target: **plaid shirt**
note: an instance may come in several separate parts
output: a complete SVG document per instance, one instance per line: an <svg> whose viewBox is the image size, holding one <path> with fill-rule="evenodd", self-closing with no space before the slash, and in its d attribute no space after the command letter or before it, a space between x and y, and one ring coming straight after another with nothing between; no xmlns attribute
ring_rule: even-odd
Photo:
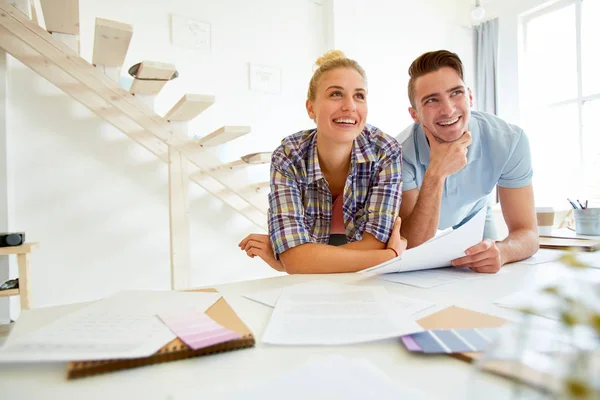
<svg viewBox="0 0 600 400"><path fill-rule="evenodd" d="M268 219L270 240L276 256L291 248L306 243L328 243L329 239L332 214L332 196L327 182L319 166L316 143L317 129L298 132L283 139L282 143L272 155ZM346 180L343 195L343 211L346 236L349 242L361 240L364 232L368 232L383 243L387 243L401 203L401 162L401 145L392 137L385 134L375 127L366 125L362 133L355 139L351 159L351 169Z"/></svg>

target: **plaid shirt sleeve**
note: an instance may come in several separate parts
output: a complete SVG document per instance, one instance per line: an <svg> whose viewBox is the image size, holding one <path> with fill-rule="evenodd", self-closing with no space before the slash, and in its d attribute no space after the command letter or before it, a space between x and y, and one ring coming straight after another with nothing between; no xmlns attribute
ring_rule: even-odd
<svg viewBox="0 0 600 400"><path fill-rule="evenodd" d="M373 183L370 188L365 204L366 222L364 231L372 234L375 238L384 243L388 241L395 221L399 211L401 202L402 180L401 167L402 161L401 146L393 140L388 140L382 150L383 156L380 158Z"/></svg>
<svg viewBox="0 0 600 400"><path fill-rule="evenodd" d="M271 165L271 175L270 179L271 189L269 196L268 222L270 241L276 258L285 251L302 244L311 242L310 233L306 222L301 189L295 178L297 172L290 159L283 148L279 148L273 155Z"/></svg>

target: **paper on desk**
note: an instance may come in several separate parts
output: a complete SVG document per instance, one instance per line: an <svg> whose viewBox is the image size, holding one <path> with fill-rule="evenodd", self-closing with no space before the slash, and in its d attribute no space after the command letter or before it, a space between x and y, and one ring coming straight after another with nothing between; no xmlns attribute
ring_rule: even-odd
<svg viewBox="0 0 600 400"><path fill-rule="evenodd" d="M262 339L264 343L287 345L335 345L359 343L401 336L410 333L419 332L423 330L407 313L402 319L398 310L394 310L391 297L383 287L365 287L349 286L351 287L325 291L302 288L284 288L277 302Z"/></svg>
<svg viewBox="0 0 600 400"><path fill-rule="evenodd" d="M414 315L434 306L435 304L427 301L401 296L394 293L389 293L393 306L393 310L400 310L404 314ZM275 307L277 300L281 294L283 288L275 288L252 292L243 296L247 298L271 307ZM306 288L315 289L319 288L326 291L329 288L347 288L351 286L329 281L313 281L289 286L295 288Z"/></svg>
<svg viewBox="0 0 600 400"><path fill-rule="evenodd" d="M559 257L565 253L559 250L549 249L539 249L535 254L530 257L519 262L519 263L533 265L557 260Z"/></svg>
<svg viewBox="0 0 600 400"><path fill-rule="evenodd" d="M565 306L565 301L555 295L544 292L542 287L530 290L518 291L498 299L493 302L496 305L516 310L527 309L533 314L553 320L560 320L562 312ZM594 292L594 286L590 281L589 285L576 280L570 281L568 279L557 284L562 295L578 301L591 310L600 313L600 303L598 303L598 294Z"/></svg>
<svg viewBox="0 0 600 400"><path fill-rule="evenodd" d="M451 266L451 261L464 256L467 249L481 242L483 237L483 232L486 215L486 209L484 208L463 225L451 231L447 231L416 247L404 251L401 256L373 267L360 271L359 273L370 275L384 274L411 271L431 269Z"/></svg>
<svg viewBox="0 0 600 400"><path fill-rule="evenodd" d="M449 268L441 268L437 269L416 271L398 273L384 274L377 277L380 279L422 288L430 288L458 281L478 278L484 276L467 268L457 268L451 267Z"/></svg>
<svg viewBox="0 0 600 400"><path fill-rule="evenodd" d="M282 292L283 287L268 289L257 291L243 295L243 296L247 298L271 307L275 307L276 303ZM331 288L335 289L346 288L350 285L323 280L317 280L308 282L300 283L288 286L286 287L295 288L305 288L311 290L319 290L326 291Z"/></svg>
<svg viewBox="0 0 600 400"><path fill-rule="evenodd" d="M222 296L216 293L158 291L126 291L98 301L75 312L67 315L49 324L14 341L0 349L0 362L61 361L113 359L117 358L133 358L149 356L176 337L168 327L158 318L157 314L183 309L189 309L204 312Z"/></svg>
<svg viewBox="0 0 600 400"><path fill-rule="evenodd" d="M313 357L303 364L254 388L246 389L242 392L226 398L226 400L276 400L335 399L358 400L368 399L389 400L407 399L416 400L424 400L432 398L423 392L414 389L399 385L397 377L393 380L382 370L367 359L351 359L338 355L331 355L323 357Z"/></svg>
<svg viewBox="0 0 600 400"><path fill-rule="evenodd" d="M535 310L534 314L553 319L558 319L557 311L559 307L559 300L556 296L536 291L519 291L498 299L493 302L496 305L516 310L526 307Z"/></svg>

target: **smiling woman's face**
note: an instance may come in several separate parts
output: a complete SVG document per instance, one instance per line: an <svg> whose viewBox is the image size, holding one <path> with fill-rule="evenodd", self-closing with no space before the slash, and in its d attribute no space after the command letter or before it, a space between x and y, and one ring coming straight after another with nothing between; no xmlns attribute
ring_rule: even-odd
<svg viewBox="0 0 600 400"><path fill-rule="evenodd" d="M319 80L314 101L307 100L306 106L309 117L316 122L319 135L333 142L340 143L352 142L362 131L365 125L368 111L367 104L367 90L363 77L355 69L347 67L340 67L324 73Z"/></svg>
<svg viewBox="0 0 600 400"><path fill-rule="evenodd" d="M410 108L410 113L414 121L423 125L439 140L443 142L451 142L460 138L467 129L472 103L472 94L458 74L453 68L445 67L427 74L416 79L414 101L416 108Z"/></svg>

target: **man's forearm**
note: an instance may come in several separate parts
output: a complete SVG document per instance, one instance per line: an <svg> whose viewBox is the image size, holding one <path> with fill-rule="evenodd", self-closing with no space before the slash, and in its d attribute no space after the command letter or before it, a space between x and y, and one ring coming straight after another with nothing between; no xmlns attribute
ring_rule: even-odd
<svg viewBox="0 0 600 400"><path fill-rule="evenodd" d="M529 257L537 251L539 247L539 237L536 231L529 229L520 229L512 232L503 240L495 243L501 253L502 264L519 261Z"/></svg>
<svg viewBox="0 0 600 400"><path fill-rule="evenodd" d="M288 250L281 254L280 258L287 272L291 274L304 273L333 273L354 272L371 267L390 260L395 257L395 253L391 249L371 250L358 250L320 244L307 243Z"/></svg>
<svg viewBox="0 0 600 400"><path fill-rule="evenodd" d="M406 238L408 242L408 248L416 247L435 236L439 223L441 202L444 186L445 178L432 175L428 175L428 171L424 175L423 183L419 191L418 198L416 203L412 211L408 217L403 218L401 230L402 236Z"/></svg>

